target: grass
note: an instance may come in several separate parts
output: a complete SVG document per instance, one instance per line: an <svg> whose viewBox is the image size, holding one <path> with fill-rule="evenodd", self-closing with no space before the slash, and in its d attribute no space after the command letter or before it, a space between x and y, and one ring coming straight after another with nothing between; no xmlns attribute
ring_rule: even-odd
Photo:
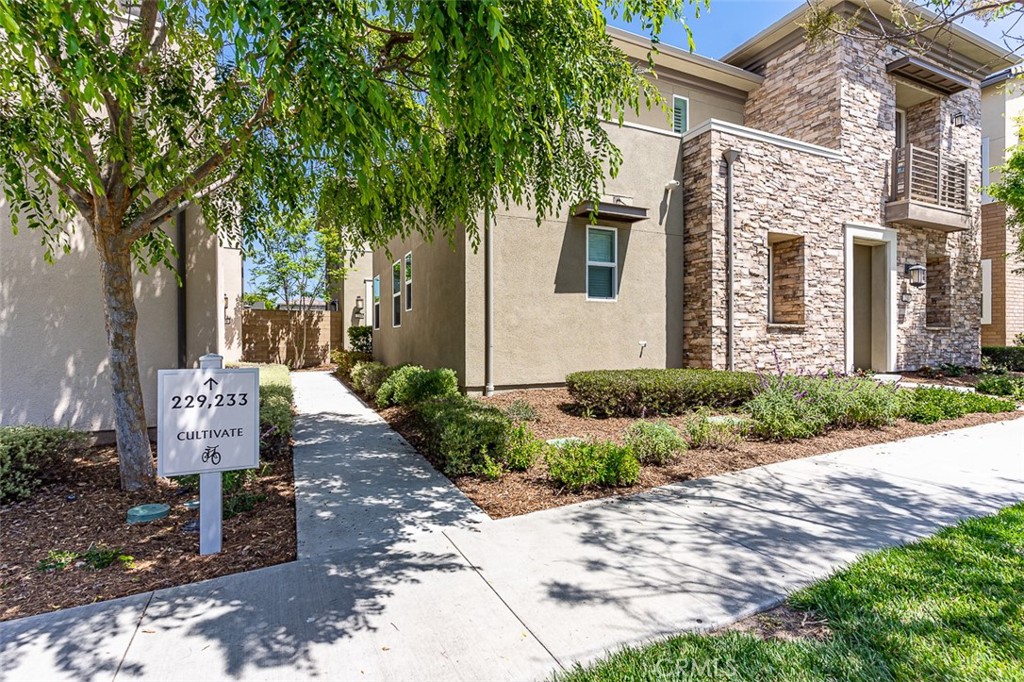
<svg viewBox="0 0 1024 682"><path fill-rule="evenodd" d="M795 640L764 640L745 634L682 635L642 648L624 650L595 665L555 677L562 682L668 680L723 682L745 680L893 682L926 680L1011 682L1024 679L1024 542L1024 503L993 516L969 520L919 542L870 554L835 575L790 596L791 607L816 611L827 619L834 637L827 641Z"/></svg>

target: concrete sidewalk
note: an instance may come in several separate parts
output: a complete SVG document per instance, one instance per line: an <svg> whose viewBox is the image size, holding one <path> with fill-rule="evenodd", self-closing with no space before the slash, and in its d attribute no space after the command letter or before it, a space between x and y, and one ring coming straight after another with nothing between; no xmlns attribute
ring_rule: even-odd
<svg viewBox="0 0 1024 682"><path fill-rule="evenodd" d="M303 558L294 563L0 625L3 680L53 679L184 680L207 679L532 680L617 647L684 630L713 628L780 601L787 594L869 550L918 538L966 516L982 515L1024 498L1024 419L788 462L660 488L632 497L600 500L498 521L486 521L445 479L429 469L351 396L337 397L324 376L299 374L296 382L300 412L296 465ZM402 475L374 470L397 466Z"/></svg>

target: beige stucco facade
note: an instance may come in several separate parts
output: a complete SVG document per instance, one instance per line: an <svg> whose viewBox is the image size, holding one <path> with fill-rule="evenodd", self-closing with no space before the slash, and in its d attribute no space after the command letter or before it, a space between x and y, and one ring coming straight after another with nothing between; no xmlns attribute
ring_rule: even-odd
<svg viewBox="0 0 1024 682"><path fill-rule="evenodd" d="M0 195L0 425L31 424L63 425L90 431L102 431L114 428L99 264L87 226L79 222L71 226L70 253L55 253L53 265L46 263L38 234L22 226L17 236L12 233L9 207ZM204 353L219 352L229 361L240 358L241 252L237 249L222 247L201 222L198 211L188 211L186 223L186 362L190 366ZM156 370L178 367L178 286L173 272L158 266L147 274L135 272L135 296L139 315L137 343L147 420L153 426L156 419ZM174 222L165 228L179 246Z"/></svg>

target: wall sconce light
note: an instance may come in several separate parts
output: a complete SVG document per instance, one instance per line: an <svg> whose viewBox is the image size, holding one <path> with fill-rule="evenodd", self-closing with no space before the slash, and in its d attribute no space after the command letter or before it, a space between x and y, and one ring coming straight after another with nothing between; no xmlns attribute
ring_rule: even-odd
<svg viewBox="0 0 1024 682"><path fill-rule="evenodd" d="M364 307L363 309L364 300L362 296L356 296L355 301L355 306L354 317L361 321L364 319Z"/></svg>
<svg viewBox="0 0 1024 682"><path fill-rule="evenodd" d="M905 274L909 276L910 281L910 285L917 288L924 287L926 283L926 266L919 264L905 263Z"/></svg>
<svg viewBox="0 0 1024 682"><path fill-rule="evenodd" d="M951 121L954 126L958 128L964 127L966 122L965 115L961 112L958 111L951 116Z"/></svg>
<svg viewBox="0 0 1024 682"><path fill-rule="evenodd" d="M224 318L225 322L230 322L231 318L229 312L229 297L226 293L223 298L224 302Z"/></svg>
<svg viewBox="0 0 1024 682"><path fill-rule="evenodd" d="M336 299L332 299L329 304L329 310L333 312L339 311L338 310L339 305L337 300Z"/></svg>

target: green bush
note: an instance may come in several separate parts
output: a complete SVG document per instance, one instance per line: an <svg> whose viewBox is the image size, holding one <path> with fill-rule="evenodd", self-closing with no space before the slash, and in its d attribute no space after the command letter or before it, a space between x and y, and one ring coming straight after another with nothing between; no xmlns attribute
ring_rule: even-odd
<svg viewBox="0 0 1024 682"><path fill-rule="evenodd" d="M533 421L539 418L535 409L526 400L518 399L512 402L505 410L506 415L515 422Z"/></svg>
<svg viewBox="0 0 1024 682"><path fill-rule="evenodd" d="M653 423L644 421L640 421L632 424L626 429L625 442L634 452L638 460L643 464L665 464L678 454L684 452L687 448L687 444L672 426L664 422Z"/></svg>
<svg viewBox="0 0 1024 682"><path fill-rule="evenodd" d="M289 369L285 365L279 364L259 365L259 380L260 390L259 413L261 429L265 435L278 435L286 439L290 437L293 429L293 415L292 411L293 393L292 382Z"/></svg>
<svg viewBox="0 0 1024 682"><path fill-rule="evenodd" d="M788 375L766 377L753 399L745 405L745 410L752 416L752 432L763 438L774 440L792 440L818 435L832 428L875 427L894 423L901 414L903 404L902 395L894 385L878 383L870 378L830 376L819 377Z"/></svg>
<svg viewBox="0 0 1024 682"><path fill-rule="evenodd" d="M395 370L381 385L376 396L377 403L382 406L397 405L412 405L427 399L458 395L458 380L454 371L446 368L429 370L417 365L405 365Z"/></svg>
<svg viewBox="0 0 1024 682"><path fill-rule="evenodd" d="M351 372L356 363L372 361L372 354L364 352L344 350L334 350L331 354L331 360L338 366L334 375L343 380L347 381L351 381Z"/></svg>
<svg viewBox="0 0 1024 682"><path fill-rule="evenodd" d="M443 472L450 477L465 475L476 475L492 478L500 477L512 426L511 422L500 409L461 395L456 395L445 398L427 400L416 405L416 414L428 453L434 458Z"/></svg>
<svg viewBox="0 0 1024 682"><path fill-rule="evenodd" d="M570 396L588 413L597 416L636 416L643 417L660 415L681 414L696 406L725 407L738 405L750 399L758 382L757 375L750 373L695 369L640 369L636 370L609 370L576 372L565 377Z"/></svg>
<svg viewBox="0 0 1024 682"><path fill-rule="evenodd" d="M573 491L595 486L632 486L639 478L640 464L632 450L628 447L609 442L574 442L570 441L557 448L550 449L546 456L550 479Z"/></svg>
<svg viewBox="0 0 1024 682"><path fill-rule="evenodd" d="M366 325L349 327L347 332L350 346L352 351L369 355L372 355L373 347L373 331L372 326Z"/></svg>
<svg viewBox="0 0 1024 682"><path fill-rule="evenodd" d="M990 395L1003 396L1011 397L1016 400L1024 400L1024 378L1020 377L1012 377L1004 375L998 376L986 376L981 378L977 383L975 387L977 392Z"/></svg>
<svg viewBox="0 0 1024 682"><path fill-rule="evenodd" d="M545 444L537 438L531 429L523 423L519 423L510 430L505 444L504 451L501 457L502 462L509 470L518 471L526 471L536 462L545 450Z"/></svg>
<svg viewBox="0 0 1024 682"><path fill-rule="evenodd" d="M990 360L994 364L998 366L1003 367L1011 371L1024 372L1024 346L996 346L982 347L982 355Z"/></svg>
<svg viewBox="0 0 1024 682"><path fill-rule="evenodd" d="M728 449L742 442L744 426L728 421L712 421L711 416L708 410L702 409L686 417L680 426L684 439L690 448L697 449Z"/></svg>
<svg viewBox="0 0 1024 682"><path fill-rule="evenodd" d="M35 490L57 466L61 460L79 453L85 448L87 439L85 434L70 429L33 426L9 426L0 428L0 503L6 503L30 497Z"/></svg>
<svg viewBox="0 0 1024 682"><path fill-rule="evenodd" d="M908 390L902 415L909 420L920 423L928 424L943 420L954 419L972 413L997 413L1014 411L1017 405L1011 401L973 393L967 393L939 387L926 387Z"/></svg>
<svg viewBox="0 0 1024 682"><path fill-rule="evenodd" d="M368 361L366 362L356 362L351 371L351 378L353 386L372 400L376 398L377 393L382 385L395 369L378 362Z"/></svg>

